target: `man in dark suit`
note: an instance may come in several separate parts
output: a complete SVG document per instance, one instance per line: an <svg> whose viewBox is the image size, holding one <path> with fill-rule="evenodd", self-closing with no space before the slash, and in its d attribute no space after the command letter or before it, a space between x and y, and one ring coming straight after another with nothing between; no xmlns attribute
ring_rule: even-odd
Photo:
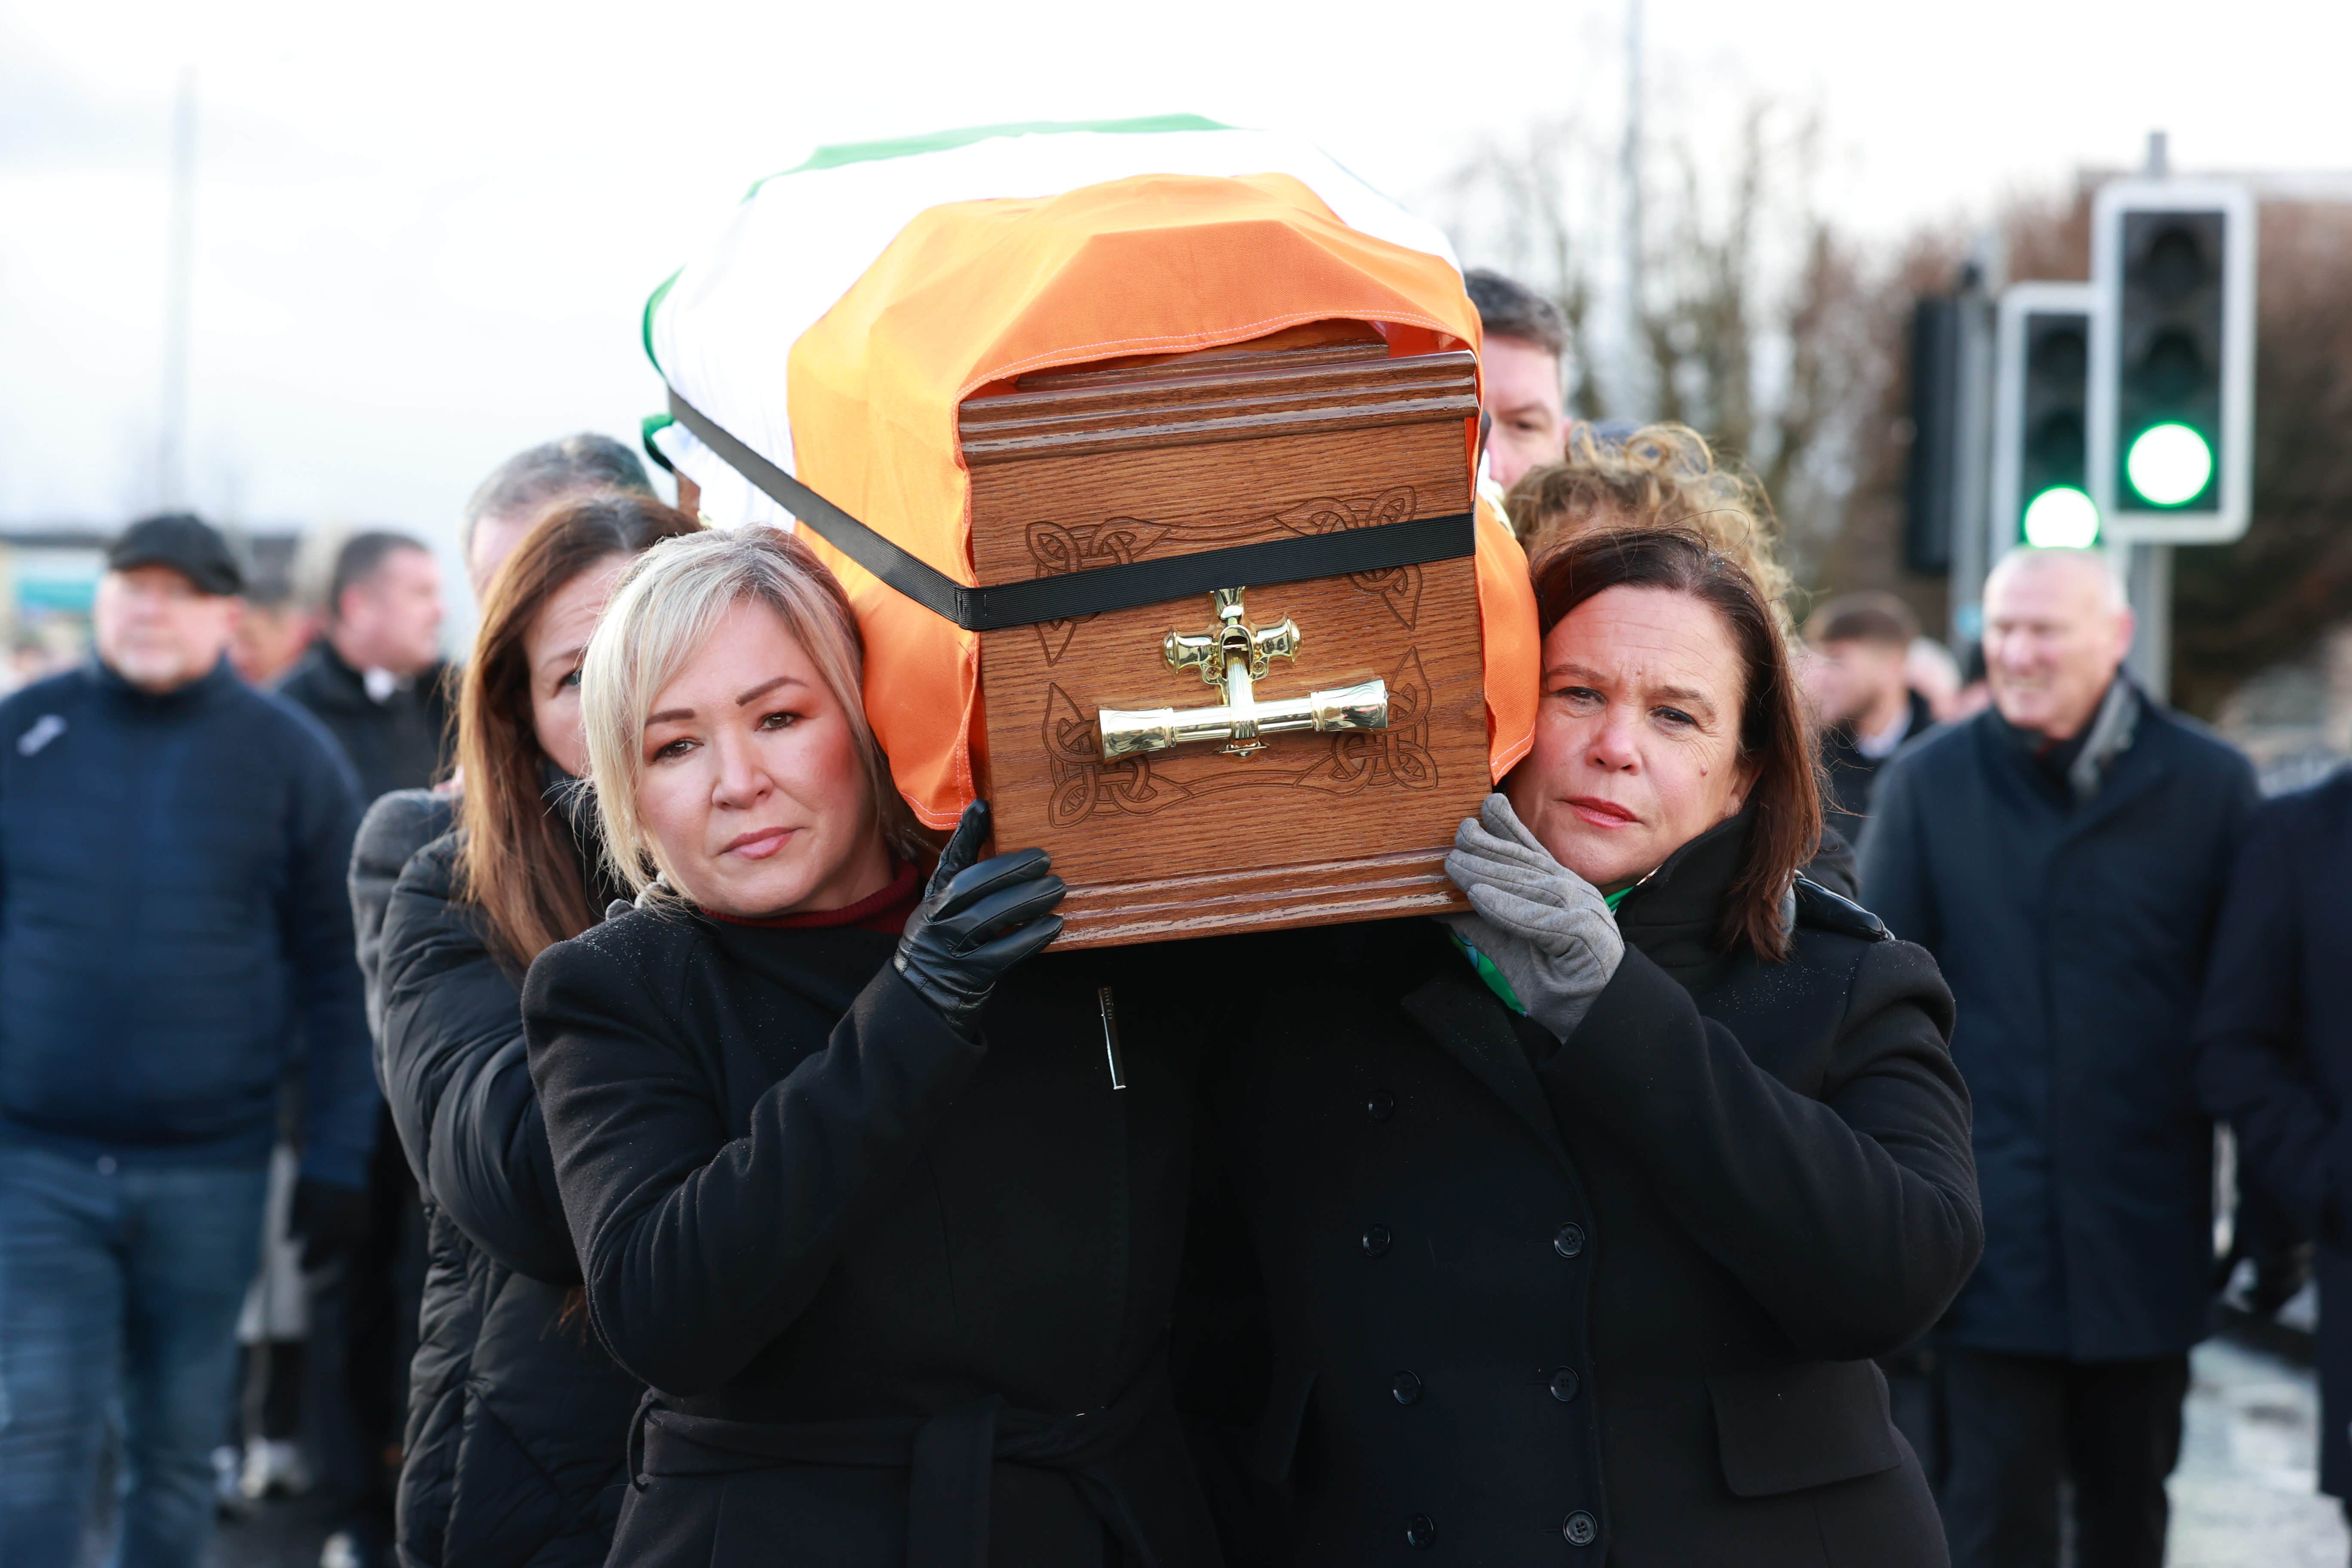
<svg viewBox="0 0 2352 1568"><path fill-rule="evenodd" d="M379 1099L379 1136L369 1178L367 1242L352 1252L347 1268L312 1281L311 1426L328 1487L349 1504L337 1557L368 1566L387 1557L396 1465L404 1417L408 1363L417 1339L417 1317L425 1268L424 1220L412 1174ZM309 710L333 735L358 776L363 805L391 792L428 784L443 773L448 753L452 706L438 642L443 614L438 565L421 540L379 530L355 534L343 543L333 564L325 631L279 684L278 692Z"/></svg>
<svg viewBox="0 0 2352 1568"><path fill-rule="evenodd" d="M1987 580L1984 644L1995 707L1912 745L1881 773L1861 847L1863 899L1895 931L1935 954L1958 1004L1952 1054L1970 1089L1986 1239L1983 1259L1940 1330L1949 1450L1941 1503L1958 1568L2053 1568L2058 1561L2060 1482L2071 1477L2082 1562L2160 1568L2168 1515L2164 1482L2178 1457L2189 1348L2208 1331L2212 1269L2210 1127L2191 1086L2190 1028L2227 876L2257 802L2252 770L2240 753L2139 689L2120 669L2133 624L2106 562L2091 551L2014 551Z"/></svg>
<svg viewBox="0 0 2352 1568"><path fill-rule="evenodd" d="M2352 1492L2352 1322L2343 1310L2352 1296L2352 1131L2342 1111L2352 1097L2352 907L2344 893L2352 884L2352 770L2264 805L2237 865L2222 915L2197 1031L2197 1084L2206 1109L2231 1122L2237 1139L2242 1190L2258 1190L2284 1210L2290 1233L2315 1239L2315 1270L2321 1294L2320 1350L2322 1393L2320 1490L2343 1500Z"/></svg>
<svg viewBox="0 0 2352 1568"><path fill-rule="evenodd" d="M438 638L444 614L438 565L424 542L404 534L378 531L352 535L338 552L331 581L326 631L280 682L279 692L309 710L335 735L360 776L363 799L433 782L446 755L449 705Z"/></svg>
<svg viewBox="0 0 2352 1568"><path fill-rule="evenodd" d="M1822 729L1822 745L1831 824L1850 840L1857 839L1869 812L1871 792L1882 767L1904 745L1934 726L1928 702L1908 685L1906 662L1919 629L1916 617L1902 601L1885 592L1840 596L1820 606L1805 626L1808 690Z"/></svg>

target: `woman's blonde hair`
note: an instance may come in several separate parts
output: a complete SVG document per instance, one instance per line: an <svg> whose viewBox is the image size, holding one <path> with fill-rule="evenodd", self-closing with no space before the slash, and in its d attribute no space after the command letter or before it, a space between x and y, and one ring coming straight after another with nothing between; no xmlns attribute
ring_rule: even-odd
<svg viewBox="0 0 2352 1568"><path fill-rule="evenodd" d="M1794 584L1778 558L1779 529L1762 488L1742 470L1720 461L1700 435L1679 424L1644 426L1621 444L1602 444L1588 425L1579 424L1563 461L1531 469L1512 487L1505 500L1509 518L1531 561L1595 530L1690 530L1751 577L1786 634L1790 627L1787 605Z"/></svg>
<svg viewBox="0 0 2352 1568"><path fill-rule="evenodd" d="M897 854L909 855L919 843L912 820L892 782L888 763L868 723L862 700L862 641L850 605L837 580L795 535L762 525L663 540L641 555L620 581L583 656L581 706L606 856L615 878L642 897L677 898L637 809L646 722L659 694L697 654L730 609L754 601L772 610L810 659L852 729L882 830Z"/></svg>

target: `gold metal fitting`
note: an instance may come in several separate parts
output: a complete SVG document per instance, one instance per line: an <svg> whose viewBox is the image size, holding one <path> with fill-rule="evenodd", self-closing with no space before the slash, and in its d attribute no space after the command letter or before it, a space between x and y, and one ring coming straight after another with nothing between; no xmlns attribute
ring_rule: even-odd
<svg viewBox="0 0 2352 1568"><path fill-rule="evenodd" d="M1243 587L1215 590L1212 596L1218 618L1205 635L1167 634L1163 655L1171 669L1197 669L1204 682L1220 689L1223 702L1201 709L1100 710L1097 718L1101 752L1106 761L1192 743L1222 741L1221 752L1245 760L1265 748L1264 735L1307 731L1381 730L1389 726L1386 682L1376 679L1282 701L1258 702L1254 682L1265 675L1274 658L1295 659L1303 640L1297 625L1287 617L1272 626L1256 629L1246 623Z"/></svg>

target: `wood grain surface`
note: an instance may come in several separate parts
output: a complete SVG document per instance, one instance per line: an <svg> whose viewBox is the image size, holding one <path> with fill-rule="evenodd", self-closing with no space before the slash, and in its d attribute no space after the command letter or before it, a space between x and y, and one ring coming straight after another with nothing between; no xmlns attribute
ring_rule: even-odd
<svg viewBox="0 0 2352 1568"><path fill-rule="evenodd" d="M1101 708L1211 707L1223 696L1195 672L1171 670L1161 650L1168 633L1208 633L1216 619L1209 595L982 635L988 778L1000 846L1042 845L1071 887L1063 946L1080 946L1465 908L1441 871L1445 847L1489 788L1475 564L1467 558L1286 584L1246 585L1247 622L1263 628L1289 617L1300 633L1297 657L1272 662L1255 694L1269 702L1378 678L1390 685L1388 731L1274 736L1248 759L1200 744L1104 763L1094 727ZM962 426L971 468L972 548L980 582L989 584L1251 542L1465 511L1472 506L1463 419L1475 409L1469 354L1371 360L1324 344L1236 369L1230 361L1068 375L1060 385L967 403Z"/></svg>
<svg viewBox="0 0 2352 1568"><path fill-rule="evenodd" d="M968 401L961 409L961 432L965 460L973 468L1047 455L1100 454L1149 446L1187 446L1294 434L1455 421L1476 416L1473 355L1465 352L1401 359L1335 357L1332 350L1307 350L1260 356L1273 363L1216 362L1061 378L1074 384Z"/></svg>

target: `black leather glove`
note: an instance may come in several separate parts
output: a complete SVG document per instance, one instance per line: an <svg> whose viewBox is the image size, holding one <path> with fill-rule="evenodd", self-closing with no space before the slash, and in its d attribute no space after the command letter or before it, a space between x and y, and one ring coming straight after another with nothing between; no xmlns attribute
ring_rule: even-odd
<svg viewBox="0 0 2352 1568"><path fill-rule="evenodd" d="M1050 871L1050 856L1034 847L972 863L991 826L988 803L976 800L967 807L920 901L907 921L893 963L905 981L967 1039L977 1039L977 1016L1001 976L1013 965L1047 945L1062 931L1062 918L1051 912L1066 895L1066 884Z"/></svg>
<svg viewBox="0 0 2352 1568"><path fill-rule="evenodd" d="M302 1268L313 1273L360 1250L370 1236L372 1213L370 1195L365 1190L306 1177L297 1180L289 1223L289 1235L303 1241Z"/></svg>

